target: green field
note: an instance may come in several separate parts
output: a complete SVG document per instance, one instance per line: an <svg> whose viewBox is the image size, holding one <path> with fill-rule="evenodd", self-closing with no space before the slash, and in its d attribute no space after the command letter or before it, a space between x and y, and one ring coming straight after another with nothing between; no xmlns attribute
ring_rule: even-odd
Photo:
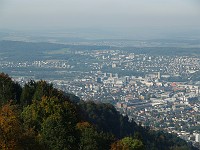
<svg viewBox="0 0 200 150"><path fill-rule="evenodd" d="M67 54L68 53L70 49L68 48L62 48L64 49L56 50L47 51L44 53L51 55L63 54Z"/></svg>

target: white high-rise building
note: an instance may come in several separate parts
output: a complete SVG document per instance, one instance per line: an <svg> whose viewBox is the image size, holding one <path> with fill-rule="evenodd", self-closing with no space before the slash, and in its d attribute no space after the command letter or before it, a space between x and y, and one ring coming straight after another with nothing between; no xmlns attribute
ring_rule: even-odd
<svg viewBox="0 0 200 150"><path fill-rule="evenodd" d="M200 134L196 134L195 139L196 142L200 142Z"/></svg>
<svg viewBox="0 0 200 150"><path fill-rule="evenodd" d="M157 78L160 80L161 79L161 75L159 71L157 74Z"/></svg>

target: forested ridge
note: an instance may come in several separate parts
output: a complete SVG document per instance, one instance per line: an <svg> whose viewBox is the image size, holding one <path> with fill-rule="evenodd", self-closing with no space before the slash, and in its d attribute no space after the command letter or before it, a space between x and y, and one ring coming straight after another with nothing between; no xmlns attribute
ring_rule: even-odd
<svg viewBox="0 0 200 150"><path fill-rule="evenodd" d="M52 150L110 150L108 149L117 150L179 150L191 150L195 148L188 144L183 140L172 134L165 133L161 131L153 131L146 127L145 128L135 123L134 120L130 121L127 116L122 116L111 104L97 103L90 101L86 102L81 100L77 97L54 88L52 84L50 84L45 81L35 81L31 80L22 87L18 83L13 81L7 74L0 73L0 149L5 150Z"/></svg>

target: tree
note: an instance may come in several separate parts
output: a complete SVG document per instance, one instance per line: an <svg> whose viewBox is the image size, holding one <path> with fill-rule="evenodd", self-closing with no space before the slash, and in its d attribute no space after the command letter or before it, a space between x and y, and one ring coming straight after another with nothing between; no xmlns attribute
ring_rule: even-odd
<svg viewBox="0 0 200 150"><path fill-rule="evenodd" d="M118 149L123 150L142 150L144 149L144 145L143 145L142 141L138 140L139 139L134 139L131 137L126 137L112 144L111 149L114 150L120 150Z"/></svg>
<svg viewBox="0 0 200 150"><path fill-rule="evenodd" d="M13 81L12 80L7 74L1 73L0 74L0 106L1 106L7 103L11 100L16 104L19 104L21 92L22 90L21 86L17 83Z"/></svg>
<svg viewBox="0 0 200 150"><path fill-rule="evenodd" d="M11 104L6 104L8 105L3 106L1 110L0 111L0 149L15 149L20 148L19 141L19 137L21 137L22 132L21 125L19 121L19 118L17 118L16 112L14 112L10 105Z"/></svg>
<svg viewBox="0 0 200 150"><path fill-rule="evenodd" d="M33 128L40 137L40 142L45 145L50 149L77 149L78 145L77 145L79 137L78 133L76 129L76 125L78 121L77 112L75 105L74 105L68 101L60 99L56 97L51 97L43 96L41 101L33 101L33 104L30 105L25 108L24 109L22 114L26 128Z"/></svg>
<svg viewBox="0 0 200 150"><path fill-rule="evenodd" d="M75 149L77 148L77 144L76 146L75 141L77 141L77 136L78 138L76 131L72 128L74 127L65 127L67 126L62 117L57 114L55 114L50 116L42 123L41 136L41 141L51 149L62 150Z"/></svg>
<svg viewBox="0 0 200 150"><path fill-rule="evenodd" d="M96 128L89 123L87 122L81 122L77 124L77 128L80 132L81 138L80 136L80 140L79 149L82 150L95 150L110 149L110 146L111 144L114 140L114 136L111 134L105 133L101 131L99 133Z"/></svg>
<svg viewBox="0 0 200 150"><path fill-rule="evenodd" d="M32 102L34 94L36 90L37 84L35 81L32 80L30 81L29 82L25 84L22 90L21 98L20 99L20 103L24 106L30 105Z"/></svg>
<svg viewBox="0 0 200 150"><path fill-rule="evenodd" d="M22 123L21 123L19 114L18 110L16 106L9 104L5 104L0 110L0 149L4 150L19 149L27 149L32 150L41 148L42 147L38 144L33 131L31 129L27 130L24 129Z"/></svg>
<svg viewBox="0 0 200 150"><path fill-rule="evenodd" d="M81 136L80 138L79 149L82 150L89 150L93 149L94 150L98 150L97 135L97 131L95 131L91 124L87 122L82 122L77 124L77 128L80 132Z"/></svg>
<svg viewBox="0 0 200 150"><path fill-rule="evenodd" d="M119 139L126 136L134 135L135 129L136 131L138 127L137 125L133 120L129 122L129 118L127 116L123 116L115 109L113 105L109 104L102 103L88 102L81 102L80 101L79 106L81 109L84 118L86 122L87 121L91 123L100 130L102 130L102 131L114 134Z"/></svg>
<svg viewBox="0 0 200 150"><path fill-rule="evenodd" d="M36 84L36 87L35 92L33 96L34 101L35 100L39 100L44 96L50 96L48 97L56 96L56 93L55 93L57 90L53 88L53 85L46 82L46 81L40 80L42 81L38 81Z"/></svg>

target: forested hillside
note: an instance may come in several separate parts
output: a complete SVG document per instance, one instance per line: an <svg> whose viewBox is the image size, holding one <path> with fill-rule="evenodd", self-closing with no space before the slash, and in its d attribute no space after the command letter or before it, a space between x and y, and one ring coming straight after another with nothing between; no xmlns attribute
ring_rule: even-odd
<svg viewBox="0 0 200 150"><path fill-rule="evenodd" d="M7 74L1 73L0 78L0 149L5 150L34 150L38 149L55 150L106 150L110 149L115 150L140 150L144 149L151 150L180 150L195 149L184 141L174 135L161 132L162 131L152 131L147 127L145 128L136 124L134 120L130 121L127 116L121 116L112 105L108 104L82 101L77 97L54 88L53 85L41 80L37 82L31 80L22 87L11 79Z"/></svg>

